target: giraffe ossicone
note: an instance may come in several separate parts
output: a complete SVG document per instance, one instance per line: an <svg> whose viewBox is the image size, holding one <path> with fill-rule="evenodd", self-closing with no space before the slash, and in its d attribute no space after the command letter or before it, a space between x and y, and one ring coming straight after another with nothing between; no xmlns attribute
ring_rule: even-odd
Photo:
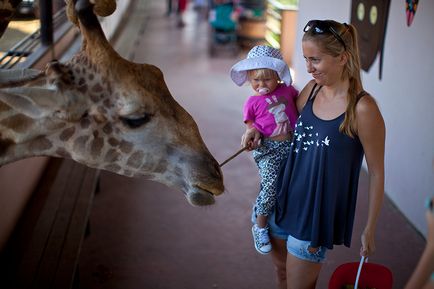
<svg viewBox="0 0 434 289"><path fill-rule="evenodd" d="M100 1L78 0L76 4L68 1L68 16L72 21L76 19L83 37L83 44L80 52L64 63L50 62L44 71L28 69L22 70L0 70L0 166L21 159L36 156L48 156L71 158L87 166L110 171L123 175L137 177L146 176L151 179L182 190L192 205L208 205L214 203L214 197L224 192L223 177L219 165L207 148L201 137L195 121L172 97L165 83L162 72L154 65L133 63L120 57L109 44L94 13L96 5L105 14L104 5L112 9L114 0L104 0Z"/></svg>

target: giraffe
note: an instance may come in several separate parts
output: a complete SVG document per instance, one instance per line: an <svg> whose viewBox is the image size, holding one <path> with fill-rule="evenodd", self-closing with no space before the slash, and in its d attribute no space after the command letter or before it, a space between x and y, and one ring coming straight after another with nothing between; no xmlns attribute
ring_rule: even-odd
<svg viewBox="0 0 434 289"><path fill-rule="evenodd" d="M0 71L0 166L21 159L36 156L47 156L70 158L89 167L106 170L122 175L134 177L146 177L183 191L189 203L196 206L214 204L214 197L223 193L224 189L222 172L218 164L205 145L194 120L172 97L164 81L163 74L156 66L131 62L121 57L109 44L94 13L98 3L116 3L105 0L94 4L87 0L78 0L68 3L68 16L72 22L77 23L83 37L82 49L66 63L50 62L44 71L29 69Z"/></svg>

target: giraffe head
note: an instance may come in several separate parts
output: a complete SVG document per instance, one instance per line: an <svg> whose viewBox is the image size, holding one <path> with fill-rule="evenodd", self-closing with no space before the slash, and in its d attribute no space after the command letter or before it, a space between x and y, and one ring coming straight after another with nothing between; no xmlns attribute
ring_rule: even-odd
<svg viewBox="0 0 434 289"><path fill-rule="evenodd" d="M88 166L106 170L128 176L144 176L182 190L192 205L206 205L214 203L214 196L222 193L224 189L222 173L217 162L211 155L200 136L198 128L192 117L173 99L165 83L162 72L153 65L133 63L122 58L109 45L93 12L93 5L87 1L78 1L76 5L78 20L84 43L82 50L69 61L63 64L56 62L49 63L45 71L27 70L9 70L0 72L0 165L27 157L42 155L71 158Z"/></svg>

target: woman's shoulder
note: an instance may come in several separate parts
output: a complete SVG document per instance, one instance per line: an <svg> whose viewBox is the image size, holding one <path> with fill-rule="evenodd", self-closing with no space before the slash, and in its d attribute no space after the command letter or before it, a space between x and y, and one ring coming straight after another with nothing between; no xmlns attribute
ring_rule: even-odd
<svg viewBox="0 0 434 289"><path fill-rule="evenodd" d="M357 127L359 128L366 127L370 127L370 128L374 127L378 128L384 126L384 121L381 112L377 103L373 96L366 92L359 100L356 105L355 111L356 115Z"/></svg>
<svg viewBox="0 0 434 289"><path fill-rule="evenodd" d="M369 93L365 91L358 95L359 99L356 106L356 114L366 114L371 112L374 110L378 110L378 106L376 101L374 97L370 94Z"/></svg>
<svg viewBox="0 0 434 289"><path fill-rule="evenodd" d="M356 117L356 123L355 128L358 136L364 146L367 144L378 144L382 141L384 146L385 126L383 117L377 103L372 95L368 94L364 94L359 100L356 105L355 111ZM365 150L366 155L371 154ZM367 146L372 148L372 145Z"/></svg>

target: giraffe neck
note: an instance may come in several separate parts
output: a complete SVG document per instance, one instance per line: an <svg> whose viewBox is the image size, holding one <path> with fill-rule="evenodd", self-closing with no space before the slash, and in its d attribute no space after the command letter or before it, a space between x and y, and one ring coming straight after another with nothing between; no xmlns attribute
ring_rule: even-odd
<svg viewBox="0 0 434 289"><path fill-rule="evenodd" d="M51 135L63 130L68 126L66 122L55 121L51 118L34 119L13 109L5 103L0 102L0 166L14 161L29 157L46 155L47 156L56 156L55 143L51 138Z"/></svg>

